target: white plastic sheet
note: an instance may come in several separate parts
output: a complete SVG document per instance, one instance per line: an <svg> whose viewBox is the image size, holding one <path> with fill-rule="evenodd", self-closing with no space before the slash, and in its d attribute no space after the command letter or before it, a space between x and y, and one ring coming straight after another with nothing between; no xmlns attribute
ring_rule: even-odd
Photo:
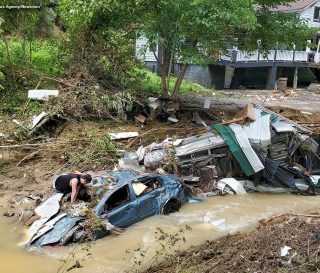
<svg viewBox="0 0 320 273"><path fill-rule="evenodd" d="M217 186L222 192L227 184L237 195L247 194L247 193L243 186L240 182L233 178L225 178L218 181L218 185Z"/></svg>

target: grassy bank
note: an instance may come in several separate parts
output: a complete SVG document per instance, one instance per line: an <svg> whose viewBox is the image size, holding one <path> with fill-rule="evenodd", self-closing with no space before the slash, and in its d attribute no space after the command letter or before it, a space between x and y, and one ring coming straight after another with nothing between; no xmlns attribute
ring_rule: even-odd
<svg viewBox="0 0 320 273"><path fill-rule="evenodd" d="M143 80L143 88L144 92L155 93L160 93L160 77L150 71L146 69L142 69L140 70L144 72L145 76ZM190 82L183 80L180 90L180 94L191 93L211 93L209 94L216 93L219 95L221 95L214 90L215 89L206 88L198 84ZM171 77L169 87L170 90L172 90L174 86L176 79L175 77Z"/></svg>

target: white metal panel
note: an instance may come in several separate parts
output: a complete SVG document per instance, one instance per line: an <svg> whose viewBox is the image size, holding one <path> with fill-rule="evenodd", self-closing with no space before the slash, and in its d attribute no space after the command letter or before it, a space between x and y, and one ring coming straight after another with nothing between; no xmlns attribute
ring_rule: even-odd
<svg viewBox="0 0 320 273"><path fill-rule="evenodd" d="M245 125L243 125L243 127L251 143L258 144L264 149L269 145L271 144L270 120L270 114L265 115L261 115L262 111L258 109L253 110L255 111L256 120Z"/></svg>
<svg viewBox="0 0 320 273"><path fill-rule="evenodd" d="M262 61L274 61L275 53L275 52L276 51L272 50L270 51L269 51L267 55L260 53L260 55L259 59Z"/></svg>
<svg viewBox="0 0 320 273"><path fill-rule="evenodd" d="M241 51L237 51L237 61L257 61L258 59L258 51L249 52Z"/></svg>
<svg viewBox="0 0 320 273"><path fill-rule="evenodd" d="M303 62L307 62L308 60L308 52L304 51L295 51L294 60L295 61Z"/></svg>
<svg viewBox="0 0 320 273"><path fill-rule="evenodd" d="M293 51L285 50L278 50L276 53L276 61L293 61Z"/></svg>
<svg viewBox="0 0 320 273"><path fill-rule="evenodd" d="M229 126L234 133L237 140L240 146L240 147L248 160L253 169L256 173L265 168L264 167L264 166L255 152L252 148L247 135L246 132L241 125L237 124L231 124Z"/></svg>

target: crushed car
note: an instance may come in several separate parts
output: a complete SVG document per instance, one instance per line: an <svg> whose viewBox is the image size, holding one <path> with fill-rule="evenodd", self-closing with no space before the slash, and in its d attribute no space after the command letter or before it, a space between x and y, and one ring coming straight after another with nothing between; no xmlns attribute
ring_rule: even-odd
<svg viewBox="0 0 320 273"><path fill-rule="evenodd" d="M115 184L112 190L106 192L96 206L92 209L88 208L88 204L84 203L77 203L73 204L64 212L56 210L55 215L46 215L33 223L30 228L28 234L28 242L24 245L27 247L38 247L52 245L65 245L69 243L80 242L98 239L108 235L112 231L120 233L127 227L140 221L148 217L159 214L168 214L179 210L182 204L186 202L186 187L181 183L176 175L166 175L148 174L138 177L127 171L124 174L120 171L111 173L95 180L103 185L103 179L111 177ZM57 193L44 203L40 205L36 211L47 211L52 209L43 209L43 207L53 206L57 208L62 197L60 193Z"/></svg>

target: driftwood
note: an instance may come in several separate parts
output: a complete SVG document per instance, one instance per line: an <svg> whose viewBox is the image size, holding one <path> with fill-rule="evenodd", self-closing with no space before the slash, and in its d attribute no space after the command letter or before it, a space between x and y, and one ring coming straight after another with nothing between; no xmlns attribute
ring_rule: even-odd
<svg viewBox="0 0 320 273"><path fill-rule="evenodd" d="M26 161L31 159L38 154L39 154L39 151L36 151L26 156L17 163L17 167L21 165L20 164Z"/></svg>

